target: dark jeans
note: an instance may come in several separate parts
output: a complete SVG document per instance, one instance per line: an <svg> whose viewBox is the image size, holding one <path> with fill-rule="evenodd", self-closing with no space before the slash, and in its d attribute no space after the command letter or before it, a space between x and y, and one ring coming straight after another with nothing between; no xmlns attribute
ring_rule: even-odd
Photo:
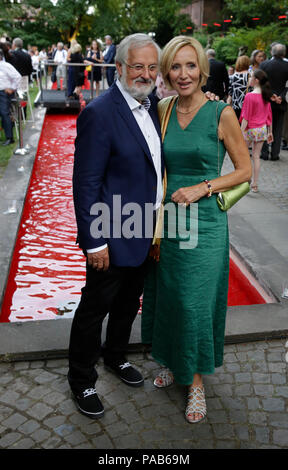
<svg viewBox="0 0 288 470"><path fill-rule="evenodd" d="M109 87L113 84L115 77L115 71L116 71L115 67L107 67L106 70L106 74L107 82L109 86Z"/></svg>
<svg viewBox="0 0 288 470"><path fill-rule="evenodd" d="M274 140L271 146L271 160L279 158L280 148L281 148L282 134L285 112L284 110L276 110L272 108L272 131ZM261 157L266 160L269 158L269 147L266 141L265 141L262 148Z"/></svg>
<svg viewBox="0 0 288 470"><path fill-rule="evenodd" d="M7 94L4 90L0 90L0 116L2 120L2 126L4 130L6 138L7 139L12 139L13 137L13 125L10 116L10 114L11 96Z"/></svg>
<svg viewBox="0 0 288 470"><path fill-rule="evenodd" d="M95 366L102 352L104 360L108 362L118 358L123 358L128 346L132 325L139 309L140 303L139 299L143 291L144 279L148 264L147 259L143 264L137 267L122 267L110 266L106 272L96 270L87 264L86 277L86 284L82 291L81 299L73 320L71 331L69 350L69 372L68 377L71 388L76 392L82 388L93 388L98 376ZM101 350L101 342L102 322L109 311L109 316L106 333L106 343Z"/></svg>

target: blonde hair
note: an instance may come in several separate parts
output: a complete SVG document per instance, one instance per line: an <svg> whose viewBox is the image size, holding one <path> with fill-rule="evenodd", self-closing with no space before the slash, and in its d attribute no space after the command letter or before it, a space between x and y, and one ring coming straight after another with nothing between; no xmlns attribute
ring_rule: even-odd
<svg viewBox="0 0 288 470"><path fill-rule="evenodd" d="M248 56L244 55L239 57L238 56L235 67L236 72L240 72L248 70L250 65L250 60Z"/></svg>
<svg viewBox="0 0 288 470"><path fill-rule="evenodd" d="M72 40L71 43L71 53L74 53L72 54L79 52L81 52L82 48L80 44L76 42L72 44Z"/></svg>
<svg viewBox="0 0 288 470"><path fill-rule="evenodd" d="M160 65L161 71L166 87L171 90L172 89L169 78L169 73L175 56L180 49L185 46L191 46L195 51L197 56L198 64L200 71L200 79L199 86L203 87L206 83L209 76L209 64L208 59L202 46L199 41L192 37L182 36L177 36L168 42L164 48L162 54Z"/></svg>

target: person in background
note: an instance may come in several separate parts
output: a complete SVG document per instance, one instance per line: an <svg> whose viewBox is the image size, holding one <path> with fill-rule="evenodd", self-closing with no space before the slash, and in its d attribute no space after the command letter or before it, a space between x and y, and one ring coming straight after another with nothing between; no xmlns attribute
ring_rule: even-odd
<svg viewBox="0 0 288 470"><path fill-rule="evenodd" d="M15 38L12 43L12 52L15 60L13 64L14 66L18 71L21 75L22 77L24 76L29 78L33 71L32 60L30 55L24 50L23 49L23 42L21 38Z"/></svg>
<svg viewBox="0 0 288 470"><path fill-rule="evenodd" d="M89 65L98 64L103 63L104 61L103 55L98 42L99 41L93 40L91 44L91 48L87 53L84 62ZM100 87L100 83L102 76L102 72L101 67L97 66L99 67L93 67L93 84L91 81L92 76L92 72L88 70L88 81L89 79L92 87L93 87L95 82L96 86L96 97L99 96Z"/></svg>
<svg viewBox="0 0 288 470"><path fill-rule="evenodd" d="M214 49L208 49L206 52L209 64L209 76L206 84L203 88L203 92L209 91L213 93L217 96L219 96L219 100L223 100L227 98L229 89L229 78L227 70L224 62L218 61L215 59L216 53Z"/></svg>
<svg viewBox="0 0 288 470"><path fill-rule="evenodd" d="M5 134L6 140L2 145L6 146L14 143L13 134L13 124L11 120L10 113L11 100L13 96L15 91L19 87L21 80L21 76L19 72L9 63L5 61L4 57L4 53L2 48L0 48L0 115L2 122L2 126L4 130Z"/></svg>
<svg viewBox="0 0 288 470"><path fill-rule="evenodd" d="M259 68L260 64L265 60L266 60L266 55L264 51L262 50L258 50L258 49L253 51L250 57L250 63L251 61L249 68L249 72L251 75L253 71Z"/></svg>
<svg viewBox="0 0 288 470"><path fill-rule="evenodd" d="M228 65L228 70L229 80L230 80L230 76L234 74L235 72L235 67L231 65L229 67ZM228 82L230 83L230 81Z"/></svg>
<svg viewBox="0 0 288 470"><path fill-rule="evenodd" d="M74 65L69 67L68 74L68 98L74 98L79 99L79 95L82 87L84 83L84 67ZM82 48L80 44L75 40L72 44L71 40L71 46L68 52L67 58L67 62L83 64L84 62L83 57L81 52Z"/></svg>
<svg viewBox="0 0 288 470"><path fill-rule="evenodd" d="M248 70L250 65L250 61L249 57L244 55L237 58L235 69L235 73L230 76L229 95L227 101L228 104L232 104L232 106L238 118L240 118L241 111L245 95L248 90L248 86L249 74Z"/></svg>
<svg viewBox="0 0 288 470"><path fill-rule="evenodd" d="M114 62L115 57L116 53L116 47L113 43L112 41L112 37L110 35L106 35L105 37L105 41L106 47L103 53L104 62L107 64L113 64ZM115 72L115 67L106 67L106 74L107 82L109 87L113 84L114 80Z"/></svg>
<svg viewBox="0 0 288 470"><path fill-rule="evenodd" d="M260 64L260 68L266 72L269 81L271 85L273 95L271 104L272 110L273 124L272 122L273 141L271 145L271 160L274 161L279 160L279 155L281 146L282 134L285 113L287 109L287 103L286 99L287 89L286 84L288 80L288 62L284 60L286 53L286 46L277 42L272 48L272 59L264 61ZM264 161L269 159L269 147L267 142L264 142L262 149L261 157Z"/></svg>
<svg viewBox="0 0 288 470"><path fill-rule="evenodd" d="M56 73L57 83L57 89L60 90L61 86L61 79L62 77L63 81L62 89L65 89L66 71L66 66L64 65L67 61L67 52L64 48L64 46L62 42L58 42L57 47L57 49L53 58L55 63L57 63Z"/></svg>
<svg viewBox="0 0 288 470"><path fill-rule="evenodd" d="M258 183L260 168L260 156L262 147L265 141L269 144L273 142L272 127L272 117L271 102L272 90L266 73L260 69L255 69L250 80L250 86L253 87L253 91L246 94L243 104L240 117L241 129L248 148L252 142L252 154L253 168L251 188L252 192L258 192Z"/></svg>

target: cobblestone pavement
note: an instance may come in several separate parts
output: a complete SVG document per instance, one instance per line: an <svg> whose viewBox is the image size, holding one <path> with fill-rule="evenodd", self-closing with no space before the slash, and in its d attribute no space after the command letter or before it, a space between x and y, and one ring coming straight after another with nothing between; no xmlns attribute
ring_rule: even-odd
<svg viewBox="0 0 288 470"><path fill-rule="evenodd" d="M288 183L288 151L281 150L280 155L280 160L276 161L265 161L261 159L261 164L259 180L259 193L273 203L278 207L288 213L288 194L287 189ZM232 161L228 158L225 158L222 173L227 173L233 169Z"/></svg>
<svg viewBox="0 0 288 470"><path fill-rule="evenodd" d="M145 386L136 389L125 385L116 377L104 369L101 360L98 367L100 375L96 387L105 407L104 417L99 420L92 420L82 415L77 411L66 380L67 368L67 359L6 363L0 363L0 449L74 448L111 449L241 449L288 448L288 363L288 343L286 339L225 346L224 363L213 375L204 377L208 410L208 415L202 423L191 425L185 421L184 414L186 395L185 387L174 384L166 389L155 389L152 380L159 367L148 354L130 354L129 358L145 376Z"/></svg>

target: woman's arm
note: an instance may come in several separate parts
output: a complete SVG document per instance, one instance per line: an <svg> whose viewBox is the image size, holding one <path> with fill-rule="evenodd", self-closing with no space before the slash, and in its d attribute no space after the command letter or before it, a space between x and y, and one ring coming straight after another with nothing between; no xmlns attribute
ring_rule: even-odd
<svg viewBox="0 0 288 470"><path fill-rule="evenodd" d="M234 165L234 171L226 175L218 177L210 181L212 187L212 191L218 193L226 190L236 185L250 180L252 173L252 169L250 157L248 149L243 137L236 114L231 107L227 106L221 114L218 131L220 140L223 140L225 147ZM191 203L195 202L208 194L208 185L204 182L190 187L181 188L171 195L171 199L176 203ZM214 158L218 158L216 154Z"/></svg>

